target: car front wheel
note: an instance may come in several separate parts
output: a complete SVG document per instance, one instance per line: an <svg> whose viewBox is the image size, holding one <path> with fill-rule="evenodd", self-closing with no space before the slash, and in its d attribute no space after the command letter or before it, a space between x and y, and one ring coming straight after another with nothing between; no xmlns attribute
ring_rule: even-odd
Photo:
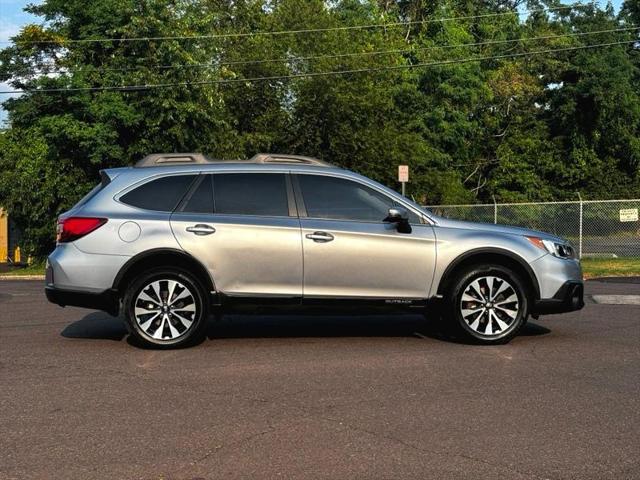
<svg viewBox="0 0 640 480"><path fill-rule="evenodd" d="M477 342L488 344L506 343L516 335L527 319L529 303L525 284L517 274L508 268L497 265L476 266L465 271L454 283L447 300L449 319L469 338Z"/></svg>
<svg viewBox="0 0 640 480"><path fill-rule="evenodd" d="M182 270L167 268L161 268L143 274L134 280L128 289L124 299L125 314L133 336L140 344L157 348L175 348L196 343L204 338L208 314L207 304L202 286L193 276Z"/></svg>

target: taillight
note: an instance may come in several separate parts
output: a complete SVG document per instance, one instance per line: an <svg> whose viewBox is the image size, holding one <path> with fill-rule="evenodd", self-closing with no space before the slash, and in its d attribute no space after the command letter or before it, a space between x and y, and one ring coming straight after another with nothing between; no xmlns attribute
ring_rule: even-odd
<svg viewBox="0 0 640 480"><path fill-rule="evenodd" d="M107 222L107 218L83 217L67 217L59 220L57 226L57 236L56 241L60 243L70 242L78 239L99 228Z"/></svg>

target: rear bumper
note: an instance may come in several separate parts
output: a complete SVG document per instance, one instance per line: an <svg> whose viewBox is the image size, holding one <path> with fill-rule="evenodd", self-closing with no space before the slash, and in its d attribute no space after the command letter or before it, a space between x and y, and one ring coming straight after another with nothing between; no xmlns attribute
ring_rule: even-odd
<svg viewBox="0 0 640 480"><path fill-rule="evenodd" d="M130 258L129 256L115 255L88 254L78 249L74 242L57 244L55 250L48 256L48 265L46 282L48 286L71 291L80 291L101 292L113 287L115 278L122 267Z"/></svg>
<svg viewBox="0 0 640 480"><path fill-rule="evenodd" d="M50 286L45 286L45 293L48 300L53 303L62 306L74 306L99 310L105 311L115 316L119 314L119 300L116 291L111 289L100 292L92 292L69 290L61 289Z"/></svg>
<svg viewBox="0 0 640 480"><path fill-rule="evenodd" d="M563 313L579 310L584 307L584 286L582 282L574 281L567 281L562 285L552 299L535 300L531 314L535 315L541 315Z"/></svg>

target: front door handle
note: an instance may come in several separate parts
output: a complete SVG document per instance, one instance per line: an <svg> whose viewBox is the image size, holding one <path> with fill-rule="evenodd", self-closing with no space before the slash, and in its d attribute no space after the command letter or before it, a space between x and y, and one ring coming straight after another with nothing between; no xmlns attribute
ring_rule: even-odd
<svg viewBox="0 0 640 480"><path fill-rule="evenodd" d="M308 239L314 240L315 242L324 243L334 240L334 236L332 234L325 232L319 231L317 231L311 234L307 234L306 237Z"/></svg>
<svg viewBox="0 0 640 480"><path fill-rule="evenodd" d="M188 232L193 233L197 235L209 235L216 232L215 228L205 224L198 224L196 225L187 227L186 230Z"/></svg>

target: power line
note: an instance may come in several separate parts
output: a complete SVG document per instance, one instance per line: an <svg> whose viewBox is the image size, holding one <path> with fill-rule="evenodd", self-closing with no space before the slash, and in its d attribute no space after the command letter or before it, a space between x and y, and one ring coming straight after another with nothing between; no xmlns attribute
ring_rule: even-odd
<svg viewBox="0 0 640 480"><path fill-rule="evenodd" d="M411 53L435 50L472 47L544 40L570 37L574 37L639 30L639 25L622 28L594 31L541 36L468 43L453 45L439 45L406 49L381 50L366 52L356 52L340 54L329 54L295 57L296 56L265 59L216 62L181 64L169 64L141 65L126 67L97 68L101 72L135 71L144 68L163 70L186 68L216 68L222 66L245 65L256 65L269 63L290 62L324 59L346 58L353 57ZM38 73L67 73L70 69L49 69L43 64L36 66L44 69Z"/></svg>
<svg viewBox="0 0 640 480"><path fill-rule="evenodd" d="M115 86L89 87L71 87L1 91L0 94L37 93L81 92L104 91L142 91L152 89L185 86L220 85L239 83L250 83L264 81L274 81L292 79L321 77L352 74L411 69L416 68L448 65L511 58L520 58L552 53L582 50L603 47L627 44L638 43L638 40L628 40L615 42L563 48L489 56L485 56L423 63L388 66L323 72L314 72L276 76L211 80L154 84Z"/></svg>
<svg viewBox="0 0 640 480"><path fill-rule="evenodd" d="M316 33L321 33L333 31L364 30L363 29L385 28L461 20L467 20L498 17L508 15L529 15L537 13L550 12L580 8L586 6L577 4L570 6L552 7L519 11L515 10L483 14L399 22L394 22L379 24L372 24L293 30L247 32L235 32L205 35L181 36L130 37L121 37L90 39L31 40L17 40L18 44L72 44L118 42L156 41L177 40L192 40L222 38L237 38L258 36L289 35ZM0 43L13 43L8 40Z"/></svg>

